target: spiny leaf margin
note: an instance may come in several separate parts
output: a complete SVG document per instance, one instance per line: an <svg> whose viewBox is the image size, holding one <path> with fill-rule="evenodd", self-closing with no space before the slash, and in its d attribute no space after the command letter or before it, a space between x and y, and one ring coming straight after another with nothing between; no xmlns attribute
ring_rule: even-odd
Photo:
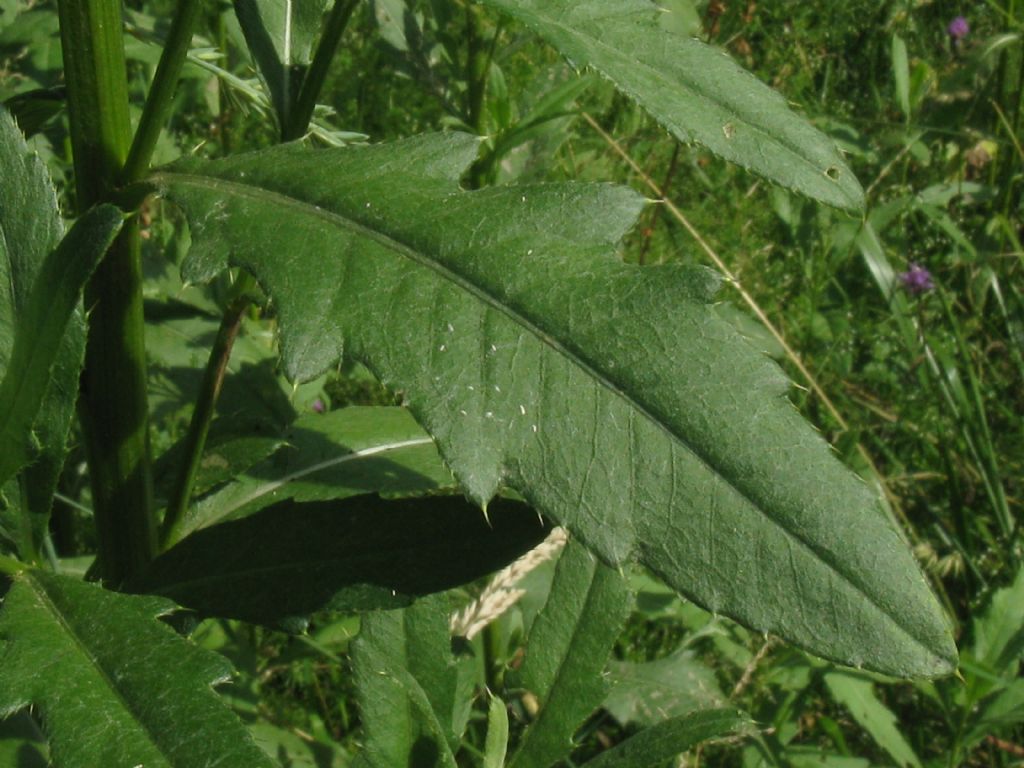
<svg viewBox="0 0 1024 768"><path fill-rule="evenodd" d="M613 564L635 556L694 601L841 662L908 676L948 673L956 656L948 624L898 531L867 486L843 467L786 400L787 380L777 367L750 348L707 304L717 281L708 271L672 265L644 268L622 264L613 250L643 205L635 193L610 185L547 184L463 192L456 180L476 154L475 138L444 133L373 147L312 152L293 145L207 163L188 161L156 173L152 180L164 195L184 207L195 237L185 272L189 279L208 279L229 263L251 269L274 300L281 320L283 358L290 376L302 379L320 373L344 352L367 365L391 388L404 392L409 407L437 441L443 456L470 497L483 504L505 483Z"/></svg>
<svg viewBox="0 0 1024 768"><path fill-rule="evenodd" d="M659 25L654 18L663 11L647 0L480 0L524 23L578 66L588 66L602 73L684 143L696 142L716 154L766 178L829 205L860 212L864 207L864 194L858 181L842 159L833 141L791 110L783 97L733 61L725 52L692 38L677 35Z"/></svg>

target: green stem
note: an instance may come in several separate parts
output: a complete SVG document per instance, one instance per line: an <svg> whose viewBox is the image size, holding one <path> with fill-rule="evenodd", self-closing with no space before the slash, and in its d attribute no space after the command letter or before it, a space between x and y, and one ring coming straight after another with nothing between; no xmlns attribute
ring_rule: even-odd
<svg viewBox="0 0 1024 768"><path fill-rule="evenodd" d="M212 348L184 444L184 461L180 468L164 518L160 538L161 552L174 545L180 537L180 527L191 499L192 492L217 402L222 386L233 345L239 331L244 313L250 302L249 296L242 294L233 300L224 314Z"/></svg>
<svg viewBox="0 0 1024 768"><path fill-rule="evenodd" d="M169 118L179 77L191 43L192 34L202 6L201 0L179 0L176 12L134 137L122 175L122 180L127 183L139 180L147 171L161 131Z"/></svg>
<svg viewBox="0 0 1024 768"><path fill-rule="evenodd" d="M54 573L61 573L61 566L51 537L47 531L43 538L43 549L48 563L51 569Z"/></svg>
<svg viewBox="0 0 1024 768"><path fill-rule="evenodd" d="M487 83L496 45L502 29L500 20L485 51L479 36L479 22L476 9L467 5L467 40L469 49L467 67L468 89L467 121L477 135L484 135L486 128L486 122L483 109ZM494 181L495 166L501 159L500 146L502 136L500 132L494 145L479 158L472 166L467 180L470 188L478 189Z"/></svg>
<svg viewBox="0 0 1024 768"><path fill-rule="evenodd" d="M228 155L231 151L231 112L227 95L227 82L222 78L218 78L218 120L221 150L222 155ZM219 48L223 56L222 64L225 70L231 71L231 50L229 45L225 11L217 15L216 28Z"/></svg>
<svg viewBox="0 0 1024 768"><path fill-rule="evenodd" d="M1018 52L1018 64L1016 76L1016 92L1013 96L1011 107L1012 111L1007 124L1001 126L1006 130L1010 144L1016 144L1020 135L1021 120L1024 109L1024 53ZM1001 186L1004 191L1003 213L1008 220L1016 208L1018 196L1016 190L1016 171L1019 166L1019 158L1016 153L1006 152L1007 158L1003 160Z"/></svg>
<svg viewBox="0 0 1024 768"><path fill-rule="evenodd" d="M282 132L283 141L289 141L301 138L307 130L314 111L316 102L343 33L359 0L337 0L331 11L313 57L312 63L303 80L289 123Z"/></svg>
<svg viewBox="0 0 1024 768"><path fill-rule="evenodd" d="M225 311L207 365L196 404L185 439L184 458L165 514L160 537L160 550L165 550L176 543L180 535L180 528L191 499L192 492L234 342L256 284L251 275L242 272L234 289L234 298ZM303 81L293 119L282 133L283 140L298 138L305 134L317 99L339 41L358 0L338 0L331 13L317 46L311 67Z"/></svg>
<svg viewBox="0 0 1024 768"><path fill-rule="evenodd" d="M493 621L483 629L481 638L483 650L484 678L489 689L493 691L502 690L504 683L504 669L502 659L502 644L500 634L496 625Z"/></svg>
<svg viewBox="0 0 1024 768"><path fill-rule="evenodd" d="M104 580L116 585L143 568L155 556L156 533L149 448L141 266L138 222L136 218L126 225L87 286L85 300L90 312L85 368L82 375L79 414L90 472L95 520L99 539L99 556Z"/></svg>
<svg viewBox="0 0 1024 768"><path fill-rule="evenodd" d="M32 487L28 480L28 473L22 472L19 478L20 490L20 501L22 508L22 514L18 515L16 519L19 528L18 539L18 556L23 562L38 564L40 560L40 552L37 532L33 523L33 514L35 510L32 500Z"/></svg>
<svg viewBox="0 0 1024 768"><path fill-rule="evenodd" d="M105 580L116 585L144 566L155 554L155 528L149 448L141 268L138 222L134 221L124 227L86 289L89 330L79 412L90 471L100 559ZM79 212L108 197L119 179L131 142L120 0L59 0L58 4Z"/></svg>
<svg viewBox="0 0 1024 768"><path fill-rule="evenodd" d="M130 139L127 84L122 34L121 3L117 0L60 0L58 5L71 131L71 139L79 210L83 211L104 197L114 184L126 158Z"/></svg>
<svg viewBox="0 0 1024 768"><path fill-rule="evenodd" d="M488 53L480 36L478 12L473 6L467 3L466 10L466 33L468 50L466 67L467 93L466 121L476 134L484 135L484 120L483 107L489 58Z"/></svg>
<svg viewBox="0 0 1024 768"><path fill-rule="evenodd" d="M0 555L0 574L7 576L14 576L23 571L26 570L27 566L15 559L2 555Z"/></svg>

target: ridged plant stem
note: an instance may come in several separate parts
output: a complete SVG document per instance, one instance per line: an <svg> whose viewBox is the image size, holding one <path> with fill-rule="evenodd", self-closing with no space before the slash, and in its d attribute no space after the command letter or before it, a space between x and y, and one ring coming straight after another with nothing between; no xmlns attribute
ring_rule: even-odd
<svg viewBox="0 0 1024 768"><path fill-rule="evenodd" d="M101 574L108 583L118 585L149 562L155 553L156 533L149 449L141 267L138 222L133 220L122 231L88 285L85 300L89 324L85 368L82 375L79 412L90 471ZM120 0L59 0L58 4L75 173L77 204L79 212L110 196L122 173L131 141Z"/></svg>

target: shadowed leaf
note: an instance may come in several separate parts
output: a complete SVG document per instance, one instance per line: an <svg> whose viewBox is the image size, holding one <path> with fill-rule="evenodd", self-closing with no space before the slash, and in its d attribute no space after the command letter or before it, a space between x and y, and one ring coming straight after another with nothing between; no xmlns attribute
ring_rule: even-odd
<svg viewBox="0 0 1024 768"><path fill-rule="evenodd" d="M245 517L196 532L159 557L130 586L131 591L160 594L205 615L236 618L301 630L306 616L318 610L363 611L407 605L412 598L457 586L497 570L539 543L548 532L534 511L519 502L500 500L492 504L488 521L479 510L460 497L445 496L388 501L372 496L360 496L342 501L302 504L286 502Z"/></svg>

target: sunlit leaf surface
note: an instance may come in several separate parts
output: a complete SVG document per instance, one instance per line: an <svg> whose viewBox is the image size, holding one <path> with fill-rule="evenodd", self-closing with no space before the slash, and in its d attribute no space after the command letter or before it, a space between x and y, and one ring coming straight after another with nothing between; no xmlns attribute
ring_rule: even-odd
<svg viewBox="0 0 1024 768"><path fill-rule="evenodd" d="M63 463L65 448L78 391L78 378L84 356L85 327L77 298L84 282L120 224L120 217L112 207L90 214L59 253L53 253L64 233L55 191L42 161L30 151L10 114L0 106L0 324L0 378L12 373L1 396L0 486L25 465L24 508L13 514L22 520L11 520L11 514L0 514L0 524L12 546L25 558L34 556L49 520L50 503ZM16 352L15 338L20 334L21 338Z"/></svg>
<svg viewBox="0 0 1024 768"><path fill-rule="evenodd" d="M796 191L837 207L861 210L865 200L859 182L846 165L832 141L791 110L782 95L769 88L719 50L665 27L657 21L664 12L647 0L481 0L523 22L578 66L589 66L606 76L682 141L699 143L718 155Z"/></svg>
<svg viewBox="0 0 1024 768"><path fill-rule="evenodd" d="M75 579L31 570L17 576L0 609L0 717L32 705L43 723L55 764L67 768L117 766L155 768L261 768L275 765L253 743L244 727L210 688L228 679L231 670L224 658L191 645L157 618L175 608L168 600L120 595Z"/></svg>
<svg viewBox="0 0 1024 768"><path fill-rule="evenodd" d="M293 145L212 162L188 161L154 174L154 185L187 212L194 239L186 270L189 280L207 279L231 263L253 270L277 307L285 368L294 379L307 379L325 370L344 352L403 395L411 411L436 440L443 457L470 498L484 504L505 484L554 521L565 526L609 564L637 558L695 602L839 661L908 676L948 673L956 656L949 627L897 528L867 486L842 465L786 399L787 381L776 365L756 352L707 306L717 282L709 271L672 265L645 268L622 264L614 250L644 204L633 192L611 185L549 184L463 192L456 181L475 156L476 140L454 133L373 147L315 151Z"/></svg>

